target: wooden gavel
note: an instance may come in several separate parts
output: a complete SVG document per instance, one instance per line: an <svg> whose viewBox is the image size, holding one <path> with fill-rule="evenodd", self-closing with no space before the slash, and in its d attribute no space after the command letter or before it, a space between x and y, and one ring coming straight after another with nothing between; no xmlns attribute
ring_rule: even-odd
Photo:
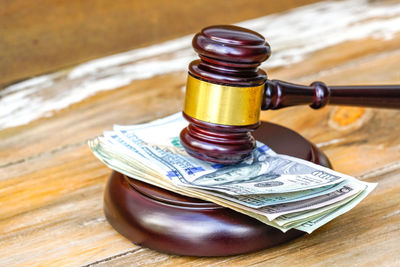
<svg viewBox="0 0 400 267"><path fill-rule="evenodd" d="M270 46L260 34L247 29L235 26L212 26L204 29L193 38L192 44L201 59L190 62L183 115L190 124L180 134L181 142L183 146L190 155L203 160L223 164L230 164L237 163L247 158L257 143L251 134L260 124L260 110L277 109L290 106L308 104L314 109L318 109L328 104L391 108L400 108L400 85L352 86L328 86L322 82L314 82L309 86L299 85L277 80L268 80L266 72L257 67L270 56Z"/></svg>

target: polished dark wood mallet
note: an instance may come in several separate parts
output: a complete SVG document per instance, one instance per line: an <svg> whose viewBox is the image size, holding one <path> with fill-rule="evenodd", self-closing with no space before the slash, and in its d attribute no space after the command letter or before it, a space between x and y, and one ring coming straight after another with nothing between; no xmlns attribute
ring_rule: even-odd
<svg viewBox="0 0 400 267"><path fill-rule="evenodd" d="M201 59L192 62L189 67L186 97L183 115L191 124L181 132L181 143L189 154L200 159L216 163L229 164L237 163L248 157L255 146L255 140L250 133L260 125L260 110L277 109L290 106L308 104L315 110L329 104L392 108L400 108L400 85L360 86L328 86L322 82L314 82L309 86L299 85L277 80L268 80L266 72L257 67L270 56L270 46L260 34L238 26L211 26L196 34L193 40L193 46Z"/></svg>

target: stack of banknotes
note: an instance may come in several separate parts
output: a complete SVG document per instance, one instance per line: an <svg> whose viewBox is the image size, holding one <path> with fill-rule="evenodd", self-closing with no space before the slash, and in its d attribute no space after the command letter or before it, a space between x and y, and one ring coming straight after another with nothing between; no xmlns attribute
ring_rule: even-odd
<svg viewBox="0 0 400 267"><path fill-rule="evenodd" d="M355 178L309 162L290 156L278 154L273 151L266 145L259 142L249 158L240 164L230 165L215 164L199 160L188 155L180 144L179 133L187 124L180 112L168 117L148 123L128 126L115 125L113 131L105 131L103 135L89 141L89 145L95 156L110 168L124 174L132 179L136 179L180 194L210 201L257 219L284 232L293 228L310 233L340 215L352 209L374 189L376 184L360 181Z"/></svg>

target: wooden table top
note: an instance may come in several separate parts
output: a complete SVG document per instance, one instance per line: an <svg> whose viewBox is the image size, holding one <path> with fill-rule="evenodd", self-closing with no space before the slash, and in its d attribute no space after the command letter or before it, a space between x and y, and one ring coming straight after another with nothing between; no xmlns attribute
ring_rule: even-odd
<svg viewBox="0 0 400 267"><path fill-rule="evenodd" d="M157 45L138 49L83 64L12 85L0 91L0 266L75 266L79 265L104 266L148 265L153 266L179 266L185 264L191 266L218 265L241 266L247 265L318 266L395 266L400 264L400 110L329 106L317 111L304 107L296 107L262 113L262 119L283 125L297 131L314 143L327 154L336 170L369 182L378 182L377 188L355 208L312 233L280 246L255 253L230 257L202 258L167 255L134 245L117 233L106 221L103 212L103 190L111 171L92 155L87 145L87 140L101 134L115 124L131 124L145 122L180 111L182 107L187 64L196 56L190 47L191 35ZM376 2L354 0L341 2L323 2L245 22L239 24L263 33L271 44L273 55L263 67L272 78L308 84L315 80L321 80L331 85L350 84L400 83L400 5L398 1Z"/></svg>

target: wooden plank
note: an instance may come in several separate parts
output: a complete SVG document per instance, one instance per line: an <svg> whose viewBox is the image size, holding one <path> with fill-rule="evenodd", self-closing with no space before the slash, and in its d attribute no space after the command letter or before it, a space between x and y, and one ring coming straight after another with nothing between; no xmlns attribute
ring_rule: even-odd
<svg viewBox="0 0 400 267"><path fill-rule="evenodd" d="M102 210L102 195L109 170L100 163L93 160L90 152L85 145L69 148L46 157L34 160L18 165L22 168L31 164L40 164L44 161L51 161L52 167L42 168L29 174L6 180L1 182L0 201L1 205L0 212L0 246L4 249L0 250L1 266L32 266L38 263L38 258L42 265L46 266L50 264L59 266L70 265L78 265L97 260L99 256L116 254L122 251L132 250L135 246L128 241L120 237L105 220Z"/></svg>
<svg viewBox="0 0 400 267"><path fill-rule="evenodd" d="M163 1L159 0L148 1L144 0L129 1L125 0L116 0L111 3L106 0L88 0L84 1L74 0L39 0L34 2L27 0L18 0L14 1L0 0L0 25L0 88L5 84L69 66L91 59L142 46L156 43L197 31L205 25L218 24L228 24L277 12L308 3L314 2L317 0L302 0L298 1L290 0L273 1L253 0L249 1L237 0L222 1L202 0L187 1L183 4L178 0Z"/></svg>

